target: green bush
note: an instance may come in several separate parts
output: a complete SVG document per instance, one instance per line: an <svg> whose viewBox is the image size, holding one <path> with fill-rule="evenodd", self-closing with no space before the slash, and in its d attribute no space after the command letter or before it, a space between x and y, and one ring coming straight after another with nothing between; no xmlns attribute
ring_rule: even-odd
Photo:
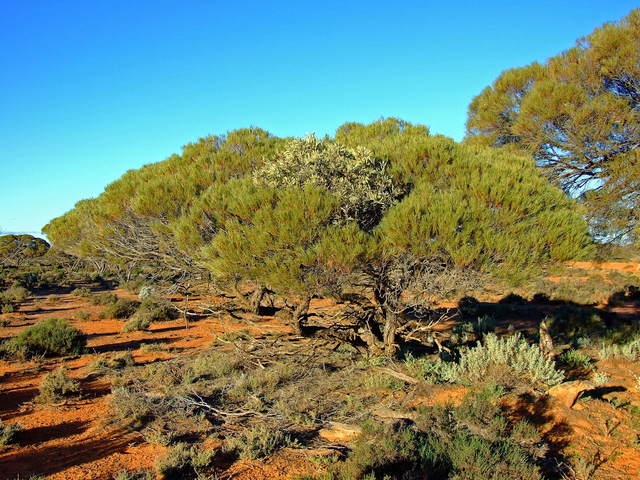
<svg viewBox="0 0 640 480"><path fill-rule="evenodd" d="M19 286L13 286L0 294L0 302L13 303L20 303L26 300L30 294L29 290L23 287Z"/></svg>
<svg viewBox="0 0 640 480"><path fill-rule="evenodd" d="M102 294L98 294L90 297L91 302L95 305L108 305L114 303L118 301L118 295L111 293L106 293Z"/></svg>
<svg viewBox="0 0 640 480"><path fill-rule="evenodd" d="M563 364L570 368L582 368L587 369L591 367L591 358L585 353L572 349L571 349L564 352L558 356L558 361Z"/></svg>
<svg viewBox="0 0 640 480"><path fill-rule="evenodd" d="M289 435L277 427L261 423L241 431L240 434L229 441L227 448L238 452L241 458L248 459L257 459L267 457L282 448L290 445L294 442Z"/></svg>
<svg viewBox="0 0 640 480"><path fill-rule="evenodd" d="M158 471L166 480L190 478L188 476L198 475L200 470L209 466L213 459L215 452L211 450L207 450L194 446L189 447L187 444L180 443L170 448L165 456L158 459L156 465Z"/></svg>
<svg viewBox="0 0 640 480"><path fill-rule="evenodd" d="M75 288L71 293L72 295L87 298L91 296L91 291L89 288L85 287Z"/></svg>
<svg viewBox="0 0 640 480"><path fill-rule="evenodd" d="M136 314L129 319L124 326L122 331L125 333L129 333L135 331L143 331L148 329L152 323L149 317Z"/></svg>
<svg viewBox="0 0 640 480"><path fill-rule="evenodd" d="M3 446L12 444L16 442L22 429L19 425L15 424L9 425L0 422L0 445Z"/></svg>
<svg viewBox="0 0 640 480"><path fill-rule="evenodd" d="M448 374L449 380L458 383L466 383L486 380L490 374L494 374L498 371L503 370L510 371L535 383L542 383L548 385L555 385L563 381L563 374L557 370L553 361L545 358L539 348L534 345L530 345L518 335L503 338L499 338L493 333L486 335L482 341L472 348L462 350L458 364L451 364L451 369Z"/></svg>
<svg viewBox="0 0 640 480"><path fill-rule="evenodd" d="M46 375L39 386L39 394L36 398L36 401L43 403L57 403L74 394L79 391L79 383L68 376L67 371L64 367L62 367Z"/></svg>
<svg viewBox="0 0 640 480"><path fill-rule="evenodd" d="M155 480L156 477L152 471L146 470L123 470L118 472L114 478L114 480Z"/></svg>
<svg viewBox="0 0 640 480"><path fill-rule="evenodd" d="M599 358L604 359L617 358L621 358L634 361L640 359L640 336L638 336L627 341L627 342L616 344L612 344L602 343L599 352Z"/></svg>
<svg viewBox="0 0 640 480"><path fill-rule="evenodd" d="M2 314L13 313L15 310L15 308L13 304L4 304L3 306L2 304L1 312Z"/></svg>
<svg viewBox="0 0 640 480"><path fill-rule="evenodd" d="M119 299L113 303L109 303L105 309L101 314L101 318L106 318L123 319L130 318L136 311L141 304L137 301L125 299Z"/></svg>
<svg viewBox="0 0 640 480"><path fill-rule="evenodd" d="M27 358L35 356L59 356L64 355L79 354L83 352L86 342L86 338L81 331L70 325L67 321L55 318L51 318L42 321L39 323L20 332L17 336L6 342L3 349L7 352L16 354Z"/></svg>

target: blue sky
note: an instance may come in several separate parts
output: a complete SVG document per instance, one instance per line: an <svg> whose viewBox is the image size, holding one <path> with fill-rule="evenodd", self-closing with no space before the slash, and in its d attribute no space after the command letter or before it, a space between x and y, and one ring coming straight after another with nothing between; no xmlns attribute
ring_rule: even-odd
<svg viewBox="0 0 640 480"><path fill-rule="evenodd" d="M70 209L80 199L98 195L106 185L131 168L163 159L188 142L205 135L256 124L278 135L303 135L308 132L331 133L345 121L368 122L388 115L428 125L432 131L462 139L468 102L504 69L539 61L572 46L576 40L604 22L620 19L640 2L624 0L487 1L343 1L303 2L118 0L102 1L0 0L0 231L37 231L52 218Z"/></svg>

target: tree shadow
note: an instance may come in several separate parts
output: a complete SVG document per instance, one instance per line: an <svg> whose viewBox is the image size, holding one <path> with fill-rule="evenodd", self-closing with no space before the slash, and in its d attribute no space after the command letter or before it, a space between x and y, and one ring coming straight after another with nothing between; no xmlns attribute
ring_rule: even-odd
<svg viewBox="0 0 640 480"><path fill-rule="evenodd" d="M20 434L20 445L23 446L33 445L46 442L60 438L69 437L82 433L88 429L89 422L85 421L75 421L65 423L31 428L23 431Z"/></svg>
<svg viewBox="0 0 640 480"><path fill-rule="evenodd" d="M91 350L96 353L115 352L132 350L136 350L146 343L149 343L149 339L147 337L146 339L134 340L116 343L112 343L98 346L91 347ZM153 341L155 343L173 343L179 339L168 337L162 338L154 338Z"/></svg>
<svg viewBox="0 0 640 480"><path fill-rule="evenodd" d="M48 476L61 472L68 468L92 462L116 453L123 452L132 445L142 443L142 440L123 431L119 431L97 438L83 439L69 444L37 447L8 454L0 457L0 469L7 479L19 476L28 477L34 475L41 475ZM77 426L73 428L81 428Z"/></svg>

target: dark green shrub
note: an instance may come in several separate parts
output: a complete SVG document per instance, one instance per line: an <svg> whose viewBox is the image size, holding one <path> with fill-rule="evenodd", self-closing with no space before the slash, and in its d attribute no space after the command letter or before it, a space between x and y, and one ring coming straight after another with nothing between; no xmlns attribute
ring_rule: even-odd
<svg viewBox="0 0 640 480"><path fill-rule="evenodd" d="M237 436L229 441L227 448L237 451L242 459L257 459L267 457L282 448L290 445L294 442L289 435L279 428L261 423L244 430Z"/></svg>
<svg viewBox="0 0 640 480"><path fill-rule="evenodd" d="M118 298L117 294L109 293L95 295L91 297L91 302L95 305L108 305L117 302Z"/></svg>
<svg viewBox="0 0 640 480"><path fill-rule="evenodd" d="M43 403L57 403L74 394L79 391L79 383L76 381L68 377L66 369L63 367L46 375L39 386L39 394L36 398L36 401Z"/></svg>
<svg viewBox="0 0 640 480"><path fill-rule="evenodd" d="M156 465L158 471L166 480L192 478L198 475L200 470L209 466L212 462L215 452L211 450L206 450L197 446L189 446L183 443L180 443L175 446L170 448L165 456L158 459Z"/></svg>
<svg viewBox="0 0 640 480"><path fill-rule="evenodd" d="M83 352L86 343L86 339L82 332L70 325L67 321L54 318L43 320L43 321L20 332L17 336L7 342L4 346L4 350L13 353L23 356L26 358L36 356L49 356L79 354Z"/></svg>
<svg viewBox="0 0 640 480"><path fill-rule="evenodd" d="M136 314L129 319L124 326L122 331L125 333L129 333L135 331L142 331L147 330L150 326L152 322L148 316L140 315Z"/></svg>
<svg viewBox="0 0 640 480"><path fill-rule="evenodd" d="M0 303L6 303L4 304L13 303L20 303L26 300L30 293L26 288L19 286L13 286L8 289L0 293Z"/></svg>
<svg viewBox="0 0 640 480"><path fill-rule="evenodd" d="M140 304L139 302L132 300L123 299L119 299L113 303L109 303L105 309L101 314L101 318L108 318L123 319L130 318L136 311Z"/></svg>
<svg viewBox="0 0 640 480"><path fill-rule="evenodd" d="M144 298L141 303L136 313L150 318L151 322L172 320L178 318L179 313L168 300L158 297L152 296Z"/></svg>
<svg viewBox="0 0 640 480"><path fill-rule="evenodd" d="M91 293L90 289L86 287L75 288L71 293L72 295L82 297L86 297L84 298L90 297Z"/></svg>

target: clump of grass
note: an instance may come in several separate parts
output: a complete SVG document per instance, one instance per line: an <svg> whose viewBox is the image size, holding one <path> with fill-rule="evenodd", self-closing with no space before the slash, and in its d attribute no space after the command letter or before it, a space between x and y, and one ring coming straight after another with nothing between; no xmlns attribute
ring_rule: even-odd
<svg viewBox="0 0 640 480"><path fill-rule="evenodd" d="M145 343L140 346L139 351L142 353L149 353L160 352L165 350L165 347L160 343Z"/></svg>
<svg viewBox="0 0 640 480"><path fill-rule="evenodd" d="M89 288L85 287L81 287L74 289L71 293L72 295L80 297L87 298L91 296L91 291Z"/></svg>
<svg viewBox="0 0 640 480"><path fill-rule="evenodd" d="M156 476L152 471L148 470L123 470L118 472L114 478L114 480L155 480Z"/></svg>
<svg viewBox="0 0 640 480"><path fill-rule="evenodd" d="M102 294L98 294L90 297L91 303L95 305L108 305L117 302L118 298L117 294L109 293Z"/></svg>
<svg viewBox="0 0 640 480"><path fill-rule="evenodd" d="M39 395L36 397L36 401L43 403L57 403L72 395L77 393L79 390L79 383L68 376L67 371L64 367L62 367L46 375L39 386Z"/></svg>
<svg viewBox="0 0 640 480"><path fill-rule="evenodd" d="M13 286L0 293L0 303L20 303L26 300L29 296L31 292L24 287L20 286Z"/></svg>
<svg viewBox="0 0 640 480"><path fill-rule="evenodd" d="M82 321L86 321L90 319L90 313L86 311L81 311L76 313L76 317L80 320Z"/></svg>
<svg viewBox="0 0 640 480"><path fill-rule="evenodd" d="M0 422L0 445L4 446L16 443L22 430L22 429L19 425L15 424L8 425Z"/></svg>
<svg viewBox="0 0 640 480"><path fill-rule="evenodd" d="M183 443L179 443L169 449L165 456L159 458L156 463L156 467L159 473L167 480L188 478L187 475L199 475L200 471L208 466L212 463L215 452L201 448L197 446L189 446Z"/></svg>
<svg viewBox="0 0 640 480"><path fill-rule="evenodd" d="M119 299L112 303L109 303L105 309L100 315L103 318L108 318L123 319L130 318L136 311L141 304L137 301L125 299Z"/></svg>
<svg viewBox="0 0 640 480"><path fill-rule="evenodd" d="M244 459L257 459L267 457L282 448L293 444L294 442L290 436L284 431L276 427L264 424L258 424L244 430L237 436L232 438L225 447L228 449L238 452L239 456Z"/></svg>
<svg viewBox="0 0 640 480"><path fill-rule="evenodd" d="M618 344L610 344L602 343L599 352L599 359L622 358L629 360L636 360L640 359L640 337L636 337L626 342Z"/></svg>
<svg viewBox="0 0 640 480"><path fill-rule="evenodd" d="M570 368L591 369L591 358L586 353L578 351L573 349L569 349L558 356L558 361L563 364Z"/></svg>
<svg viewBox="0 0 640 480"><path fill-rule="evenodd" d="M12 313L15 312L15 306L12 304L8 303L3 305L2 306L0 310L2 314Z"/></svg>
<svg viewBox="0 0 640 480"><path fill-rule="evenodd" d="M110 358L102 356L98 358L89 366L89 370L93 373L100 375L106 374L116 370L120 370L134 365L135 361L130 351L125 351Z"/></svg>
<svg viewBox="0 0 640 480"><path fill-rule="evenodd" d="M64 320L54 318L50 318L24 330L3 345L3 349L6 353L24 358L30 358L36 356L59 356L64 355L79 354L83 352L86 342L85 336L77 329Z"/></svg>
<svg viewBox="0 0 640 480"><path fill-rule="evenodd" d="M141 331L148 330L152 322L151 322L150 318L142 316L136 316L138 315L132 317L128 320L124 326L122 331L125 333L129 333L135 331Z"/></svg>

